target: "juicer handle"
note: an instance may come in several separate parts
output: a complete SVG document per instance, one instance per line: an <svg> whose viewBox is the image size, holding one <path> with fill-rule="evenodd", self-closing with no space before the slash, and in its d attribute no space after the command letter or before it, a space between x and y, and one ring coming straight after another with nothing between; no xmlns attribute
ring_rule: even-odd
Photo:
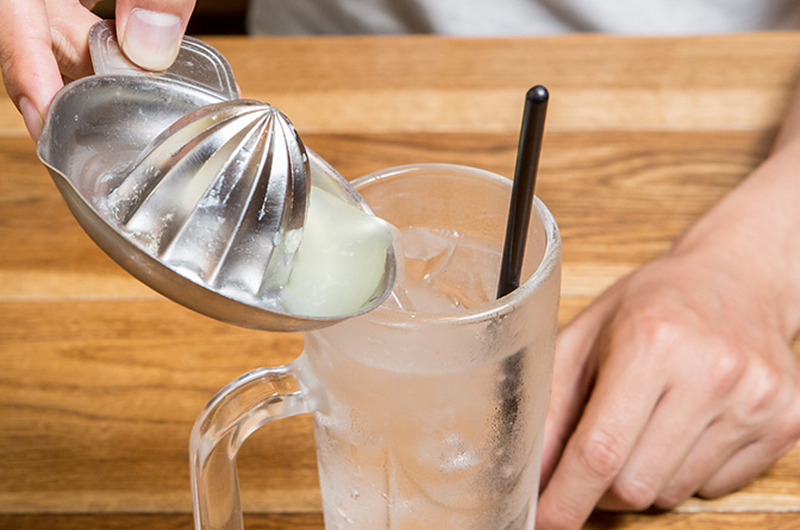
<svg viewBox="0 0 800 530"><path fill-rule="evenodd" d="M301 381L300 376L310 374L309 370L302 369L304 358L302 354L295 362L275 368L259 368L240 377L230 383L213 397L194 424L190 441L190 462L195 528L199 530L243 530L243 522L236 464L236 456L244 440L262 426L271 421L312 411L311 391Z"/></svg>

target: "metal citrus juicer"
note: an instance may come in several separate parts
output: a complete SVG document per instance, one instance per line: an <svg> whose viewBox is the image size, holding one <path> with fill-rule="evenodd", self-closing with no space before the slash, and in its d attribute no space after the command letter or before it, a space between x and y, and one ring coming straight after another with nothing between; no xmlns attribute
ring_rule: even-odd
<svg viewBox="0 0 800 530"><path fill-rule="evenodd" d="M288 118L267 103L240 99L230 65L220 53L200 40L185 37L173 67L157 74L139 69L122 54L116 41L113 20L95 24L88 37L95 75L72 82L58 93L51 104L37 150L76 219L97 244L118 264L151 288L189 308L216 319L245 327L277 331L304 331L319 328L374 309L390 294L395 275L394 253L390 247L381 284L358 312L330 317L314 317L289 313L280 304L280 289L290 269L302 232L312 183L368 213L370 208L348 182L313 151L306 149Z"/></svg>

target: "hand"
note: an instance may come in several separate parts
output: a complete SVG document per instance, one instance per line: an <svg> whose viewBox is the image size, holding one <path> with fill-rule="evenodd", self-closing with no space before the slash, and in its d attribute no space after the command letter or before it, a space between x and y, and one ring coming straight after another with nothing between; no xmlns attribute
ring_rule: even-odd
<svg viewBox="0 0 800 530"><path fill-rule="evenodd" d="M87 40L89 29L100 19L89 11L96 4L97 0L0 0L0 67L7 92L21 113L31 137L38 140L49 103L64 83L64 79L75 79L92 73ZM166 68L174 61L195 0L118 0L116 4L116 20L117 32L122 49L131 60L144 68L158 70Z"/></svg>
<svg viewBox="0 0 800 530"><path fill-rule="evenodd" d="M613 510L639 510L654 506L669 509L692 495L715 497L737 489L758 475L792 446L800 435L800 379L790 342L800 326L800 255L796 243L799 210L792 203L800 185L795 169L800 141L782 142L781 149L688 232L669 253L616 283L560 333L557 341L552 400L547 422L543 459L543 489L538 508L536 530L579 529L595 506Z"/></svg>

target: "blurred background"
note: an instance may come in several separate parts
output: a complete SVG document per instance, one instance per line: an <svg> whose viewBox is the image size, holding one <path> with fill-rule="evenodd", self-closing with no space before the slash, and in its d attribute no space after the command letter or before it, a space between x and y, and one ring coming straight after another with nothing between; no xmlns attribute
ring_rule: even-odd
<svg viewBox="0 0 800 530"><path fill-rule="evenodd" d="M195 9L186 32L191 35L208 35L241 34L246 33L245 18L248 0L197 0ZM115 0L101 0L93 11L103 18L114 18Z"/></svg>

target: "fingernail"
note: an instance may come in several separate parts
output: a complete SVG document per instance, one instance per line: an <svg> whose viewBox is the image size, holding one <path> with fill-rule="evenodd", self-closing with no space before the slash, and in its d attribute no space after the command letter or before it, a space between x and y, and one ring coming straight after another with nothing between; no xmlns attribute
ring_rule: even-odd
<svg viewBox="0 0 800 530"><path fill-rule="evenodd" d="M152 70L165 70L172 64L178 53L181 41L181 21L178 16L149 10L141 8L134 8L129 15L122 41L122 49L129 59L141 67Z"/></svg>
<svg viewBox="0 0 800 530"><path fill-rule="evenodd" d="M38 141L43 128L43 118L31 101L31 100L26 97L21 97L19 101L19 109L29 134L34 141Z"/></svg>

